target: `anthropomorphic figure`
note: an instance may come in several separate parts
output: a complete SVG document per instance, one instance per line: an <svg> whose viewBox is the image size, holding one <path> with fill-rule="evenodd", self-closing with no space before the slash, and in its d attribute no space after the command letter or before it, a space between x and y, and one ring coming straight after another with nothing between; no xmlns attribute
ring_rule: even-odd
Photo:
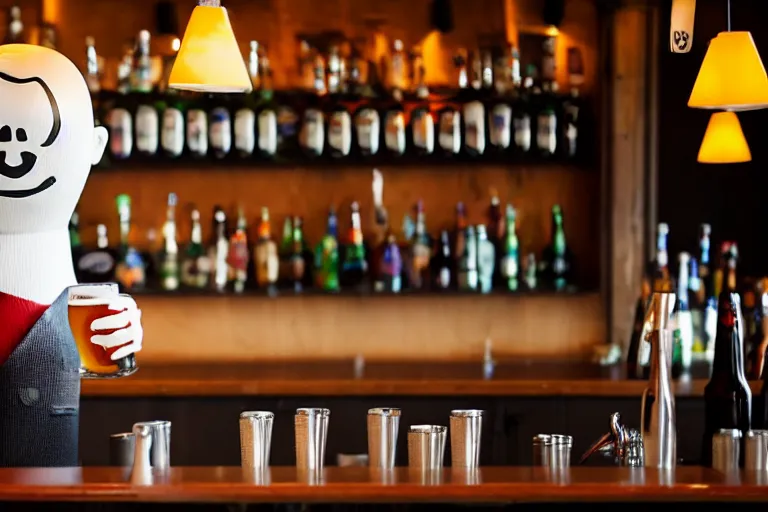
<svg viewBox="0 0 768 512"><path fill-rule="evenodd" d="M68 224L92 166L99 161L106 146L108 134L104 127L95 127L90 96L83 77L73 63L52 49L29 45L0 45L0 467L57 467L78 465L78 420L80 381L79 372L80 360L68 323L68 287L76 284L69 240ZM130 343L112 355L115 360L140 350L143 336L139 311L130 297L122 297L109 307L115 313L95 321L97 329L116 329L113 334L99 335L96 330L90 341L107 348Z"/></svg>

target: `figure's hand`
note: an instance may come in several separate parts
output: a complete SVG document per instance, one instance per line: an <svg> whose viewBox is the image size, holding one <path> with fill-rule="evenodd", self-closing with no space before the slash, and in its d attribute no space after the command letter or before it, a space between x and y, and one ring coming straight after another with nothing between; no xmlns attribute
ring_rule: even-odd
<svg viewBox="0 0 768 512"><path fill-rule="evenodd" d="M107 307L113 311L121 311L116 314L96 319L91 324L91 330L95 332L91 337L91 342L105 348L121 347L111 355L111 360L117 360L141 350L143 338L143 329L141 323L141 313L132 297L125 295L121 295L114 298ZM101 330L114 330L111 334L97 334Z"/></svg>

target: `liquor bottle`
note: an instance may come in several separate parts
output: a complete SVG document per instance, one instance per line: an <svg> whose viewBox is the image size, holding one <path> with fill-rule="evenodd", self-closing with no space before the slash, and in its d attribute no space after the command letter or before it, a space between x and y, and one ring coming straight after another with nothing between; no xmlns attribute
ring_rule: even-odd
<svg viewBox="0 0 768 512"><path fill-rule="evenodd" d="M208 137L211 152L214 158L218 160L223 160L229 155L232 148L232 125L231 116L227 104L227 99L217 96L210 99L214 107L209 114Z"/></svg>
<svg viewBox="0 0 768 512"><path fill-rule="evenodd" d="M303 112L301 129L299 140L303 154L308 158L315 158L323 155L325 144L325 120L322 108L323 99L327 93L325 74L326 69L325 64L325 59L317 52L314 57L314 88L313 93L309 96L307 108Z"/></svg>
<svg viewBox="0 0 768 512"><path fill-rule="evenodd" d="M371 73L368 77L368 82L363 82L361 71L358 67L362 60L357 57L353 49L353 59L350 65L350 75L352 82L351 87L353 98L357 100L357 106L353 118L355 138L357 142L357 151L363 157L372 157L378 154L380 148L381 130L381 119L379 113L371 99L373 92L370 82Z"/></svg>
<svg viewBox="0 0 768 512"><path fill-rule="evenodd" d="M402 288L402 275L403 267L400 249L396 239L394 235L390 233L387 237L380 262L378 277L376 285L376 291L387 293L399 293Z"/></svg>
<svg viewBox="0 0 768 512"><path fill-rule="evenodd" d="M503 287L508 290L513 292L519 290L519 241L516 232L516 211L511 204L507 204L506 211L506 225L504 243L502 247L501 270L503 281Z"/></svg>
<svg viewBox="0 0 768 512"><path fill-rule="evenodd" d="M341 275L341 286L347 288L360 289L363 285L367 277L367 264L365 248L363 244L363 236L359 206L358 202L353 202L351 206L350 225L350 229L345 251L345 256L342 264Z"/></svg>
<svg viewBox="0 0 768 512"><path fill-rule="evenodd" d="M229 242L227 238L226 213L220 207L216 206L214 210L213 220L214 224L212 234L212 242L209 248L209 260L211 264L211 282L214 289L218 292L224 292L227 286L229 270L228 265Z"/></svg>
<svg viewBox="0 0 768 512"><path fill-rule="evenodd" d="M472 291L476 291L478 287L478 275L477 240L474 228L470 225L464 229L463 240L463 249L461 253L457 253L458 259L458 289L465 292Z"/></svg>
<svg viewBox="0 0 768 512"><path fill-rule="evenodd" d="M487 212L487 235L494 248L495 258L493 276L493 286L498 287L503 285L504 278L502 274L502 260L504 253L504 235L506 223L505 223L501 209L501 204L496 189L491 189L490 198L490 202Z"/></svg>
<svg viewBox="0 0 768 512"><path fill-rule="evenodd" d="M186 115L186 134L185 132L186 147L189 154L193 159L201 159L207 157L209 150L209 127L208 116L205 109L207 103L199 96L191 99Z"/></svg>
<svg viewBox="0 0 768 512"><path fill-rule="evenodd" d="M462 259L465 254L466 248L466 230L468 223L464 203L460 202L456 204L455 213L455 223L453 231L453 242L454 268L454 276L456 276L456 284L454 285L457 289L461 289L461 269Z"/></svg>
<svg viewBox="0 0 768 512"><path fill-rule="evenodd" d="M690 370L693 353L693 328L689 298L689 274L690 254L686 252L681 252L678 256L677 300L675 305L676 311L676 330L679 331L680 344L679 349L681 355L680 360L682 371L686 372ZM675 366L675 361L673 356L673 371Z"/></svg>
<svg viewBox="0 0 768 512"><path fill-rule="evenodd" d="M484 294L490 293L493 288L493 279L495 263L495 248L493 243L489 240L485 225L480 224L475 227L477 238L477 251L478 261L477 265L478 269L479 291Z"/></svg>
<svg viewBox="0 0 768 512"><path fill-rule="evenodd" d="M471 79L472 89L465 88L460 92L461 96L465 100L462 109L462 113L464 130L463 134L464 144L464 150L467 155L471 157L478 157L484 154L486 146L486 121L485 106L481 100L482 94L479 90L482 85L482 58L479 49L473 53L473 63L472 67L473 71Z"/></svg>
<svg viewBox="0 0 768 512"><path fill-rule="evenodd" d="M405 110L402 103L405 84L405 55L402 41L394 40L389 72L389 88L391 97L384 107L384 150L390 157L395 158L402 156L406 151L406 123Z"/></svg>
<svg viewBox="0 0 768 512"><path fill-rule="evenodd" d="M127 95L131 92L134 61L133 54L135 49L130 45L126 44L123 48L123 56L118 66L117 73L117 95L106 116L106 122L109 133L109 152L112 160L120 161L130 158L134 149L134 121L130 109L131 105Z"/></svg>
<svg viewBox="0 0 768 512"><path fill-rule="evenodd" d="M327 292L339 292L338 260L337 217L334 209L331 208L328 215L326 233L321 239L316 248L315 255L315 275L317 287Z"/></svg>
<svg viewBox="0 0 768 512"><path fill-rule="evenodd" d="M238 295L244 292L248 277L248 267L250 258L247 234L247 222L242 207L238 211L237 226L229 241L229 247L227 253L228 281L232 284L233 291Z"/></svg>
<svg viewBox="0 0 768 512"><path fill-rule="evenodd" d="M256 111L259 100L262 81L261 76L262 70L260 64L260 44L256 41L250 41L250 52L247 61L247 67L253 88L253 92L245 97L242 107L235 112L233 125L234 133L234 144L236 153L242 158L247 158L251 157L256 149Z"/></svg>
<svg viewBox="0 0 768 512"><path fill-rule="evenodd" d="M564 147L564 154L566 158L572 160L577 159L581 156L582 148L579 140L580 132L580 114L582 110L579 87L584 83L584 68L582 54L580 48L576 47L571 47L567 49L568 77L570 88L569 96L565 101L563 105L563 131L562 144Z"/></svg>
<svg viewBox="0 0 768 512"><path fill-rule="evenodd" d="M431 257L431 245L426 226L426 217L423 204L423 201L419 200L415 207L415 215L416 219L414 236L411 242L410 252L409 281L409 287L416 290L425 290L429 285L429 264Z"/></svg>
<svg viewBox="0 0 768 512"><path fill-rule="evenodd" d="M141 255L130 243L129 237L131 228L131 200L129 196L125 194L117 195L116 202L120 226L120 243L118 251L118 256L116 268L116 279L118 283L123 290L128 291L145 288L146 279L145 264Z"/></svg>
<svg viewBox="0 0 768 512"><path fill-rule="evenodd" d="M280 267L278 281L281 288L293 287L292 270L292 260L294 248L294 238L292 216L287 216L284 220L282 237L278 251L278 255Z"/></svg>
<svg viewBox="0 0 768 512"><path fill-rule="evenodd" d="M279 147L279 129L278 114L279 110L274 98L273 74L272 69L266 48L262 46L258 55L261 73L258 91L258 103L256 108L257 144L258 151L262 158L271 160L276 157Z"/></svg>
<svg viewBox="0 0 768 512"><path fill-rule="evenodd" d="M77 281L81 282L80 271L78 264L80 259L84 253L84 247L82 246L79 229L79 215L77 211L72 214L69 225L70 244L73 264Z"/></svg>
<svg viewBox="0 0 768 512"><path fill-rule="evenodd" d="M651 288L649 280L645 276L642 280L640 295L636 303L631 336L627 354L627 379L648 379L650 371L647 361L650 356L650 351L649 344L646 338L648 331L646 327L645 314L651 294ZM642 361L641 358L641 352L644 353Z"/></svg>
<svg viewBox="0 0 768 512"><path fill-rule="evenodd" d="M133 56L134 62L131 77L131 90L137 103L134 118L136 155L140 157L153 157L157 154L160 142L158 109L153 105L150 94L153 89L151 73L150 40L150 33L146 30L141 30L138 36Z"/></svg>
<svg viewBox="0 0 768 512"><path fill-rule="evenodd" d="M717 306L716 297L714 293L713 273L710 265L711 227L708 223L700 225L700 235L699 246L700 250L699 267L699 273L701 284L697 297L702 305L702 316L701 335L705 348L705 357L708 362L712 363L714 356L714 341L717 324Z"/></svg>
<svg viewBox="0 0 768 512"><path fill-rule="evenodd" d="M555 95L557 91L557 85L555 71L555 55L556 37L547 37L544 42L543 50L541 90L542 94L539 97L539 110L537 118L537 147L540 154L546 158L554 156L558 149L557 147L558 137L556 107L557 101Z"/></svg>
<svg viewBox="0 0 768 512"><path fill-rule="evenodd" d="M186 248L181 270L181 279L183 284L188 287L198 289L204 289L208 287L211 271L211 262L205 249L202 242L202 229L200 221L200 214L197 209L193 209L191 213L191 221L192 225L191 230L190 241Z"/></svg>
<svg viewBox="0 0 768 512"><path fill-rule="evenodd" d="M86 37L86 64L84 76L90 93L94 117L94 122L96 126L103 126L106 120L105 103L102 91L101 80L101 70L100 59L96 51L94 37ZM102 155L101 159L96 167L106 167L108 164L108 153L106 150Z"/></svg>
<svg viewBox="0 0 768 512"><path fill-rule="evenodd" d="M412 63L412 81L414 104L410 115L411 119L410 123L411 139L415 155L423 159L434 154L435 146L435 125L430 106L429 97L429 90L425 81L425 65L421 49L419 46L413 48L411 57Z"/></svg>
<svg viewBox="0 0 768 512"><path fill-rule="evenodd" d="M659 223L657 229L657 236L655 264L652 271L652 290L655 292L671 292L673 288L672 281L668 264L668 260L667 241L669 233L669 226L665 223Z"/></svg>
<svg viewBox="0 0 768 512"><path fill-rule="evenodd" d="M517 88L516 100L513 106L513 116L514 132L515 150L518 155L526 155L531 149L533 139L532 135L533 131L530 105L528 103L532 95L533 81L531 66L528 66L525 79L522 82L522 87Z"/></svg>
<svg viewBox="0 0 768 512"><path fill-rule="evenodd" d="M512 66L516 64L519 78L519 58L516 59L512 54L517 50L510 43L497 60L493 75L494 83L494 94L489 103L488 122L489 131L488 136L489 148L497 155L503 155L511 148L513 135L512 118L515 89Z"/></svg>
<svg viewBox="0 0 768 512"><path fill-rule="evenodd" d="M292 234L292 243L291 270L290 277L293 283L293 288L295 293L299 293L303 290L306 273L305 247L303 229L303 219L296 215L293 219Z"/></svg>
<svg viewBox="0 0 768 512"><path fill-rule="evenodd" d="M332 45L329 52L327 76L328 82L328 94L329 106L326 115L328 122L328 133L327 142L329 155L333 158L344 158L348 157L352 148L353 140L352 119L349 111L342 101L345 96L343 86L347 86L342 77L342 72L345 68L343 59L338 45Z"/></svg>
<svg viewBox="0 0 768 512"><path fill-rule="evenodd" d="M433 285L436 290L449 290L453 284L451 276L453 271L454 263L452 258L449 234L447 230L442 230L440 236L439 243L436 249L430 266L433 279Z"/></svg>
<svg viewBox="0 0 768 512"><path fill-rule="evenodd" d="M766 315L768 312L768 294L765 287L766 279L764 278L756 285L757 299L757 303L753 313L753 321L755 325L754 333L752 333L749 345L751 349L748 355L747 362L747 376L749 380L757 380L762 378L765 357L768 346L768 322Z"/></svg>
<svg viewBox="0 0 768 512"><path fill-rule="evenodd" d="M6 32L2 44L22 44L26 43L26 37L24 33L24 26L21 17L21 8L15 5L9 8L7 18L8 24L7 22Z"/></svg>
<svg viewBox="0 0 768 512"><path fill-rule="evenodd" d="M569 284L569 280L571 269L571 255L566 243L564 228L563 212L559 205L552 206L551 223L552 227L551 236L551 240L549 246L545 248L541 264L542 273L548 286L557 291L564 291Z"/></svg>
<svg viewBox="0 0 768 512"><path fill-rule="evenodd" d="M751 391L744 375L739 355L741 349L739 320L740 300L737 294L724 290L718 297L718 322L715 343L715 356L710 380L704 390L705 408L705 426L702 447L702 466L712 466L712 436L721 429L739 429L744 436L750 428L751 420Z"/></svg>
<svg viewBox="0 0 768 512"><path fill-rule="evenodd" d="M103 224L97 225L97 249L85 252L77 263L77 270L79 271L81 282L86 283L101 283L114 281L116 260L116 254L109 247L109 243L107 233L107 227Z"/></svg>
<svg viewBox="0 0 768 512"><path fill-rule="evenodd" d="M258 226L258 237L254 249L254 257L256 280L257 286L262 289L266 290L268 294L273 295L276 291L276 285L279 273L279 258L276 243L272 240L271 233L271 227L268 207L263 207L261 211L261 217Z"/></svg>
<svg viewBox="0 0 768 512"><path fill-rule="evenodd" d="M537 269L536 255L533 253L529 253L526 257L524 271L524 277L527 289L533 291L538 288Z"/></svg>
<svg viewBox="0 0 768 512"><path fill-rule="evenodd" d="M692 354L693 360L705 359L705 342L703 336L703 317L705 306L700 300L699 295L702 285L699 272L698 260L694 257L690 257L690 267L688 292L691 316L691 321L693 332L693 343Z"/></svg>
<svg viewBox="0 0 768 512"><path fill-rule="evenodd" d="M163 227L163 233L164 245L161 260L161 286L164 291L174 291L178 289L179 285L179 270L177 232L177 227L175 219L176 213L177 197L175 193L170 193L168 197L166 220Z"/></svg>

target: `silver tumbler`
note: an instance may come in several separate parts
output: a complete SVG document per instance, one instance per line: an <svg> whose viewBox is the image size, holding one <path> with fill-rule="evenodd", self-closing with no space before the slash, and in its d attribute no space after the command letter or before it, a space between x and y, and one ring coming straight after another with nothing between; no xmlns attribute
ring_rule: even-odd
<svg viewBox="0 0 768 512"><path fill-rule="evenodd" d="M571 463L571 452L573 441L572 436L562 435L551 435L551 438L550 467L560 469L569 467Z"/></svg>
<svg viewBox="0 0 768 512"><path fill-rule="evenodd" d="M744 470L748 471L758 471L763 472L768 471L768 430L751 430L747 432L745 440L745 452L744 456L745 464Z"/></svg>
<svg viewBox="0 0 768 512"><path fill-rule="evenodd" d="M433 470L442 468L446 441L447 428L445 426L425 425L415 425L410 427L407 440L408 450L409 467L415 469L424 470Z"/></svg>
<svg viewBox="0 0 768 512"><path fill-rule="evenodd" d="M256 468L261 469L269 467L271 445L271 441L274 416L273 412L263 411L247 411L240 414L239 421L241 456L241 468L246 469Z"/></svg>
<svg viewBox="0 0 768 512"><path fill-rule="evenodd" d="M740 444L742 436L741 431L737 429L722 429L713 435L712 444L712 465L713 469L725 473L736 471L739 469L740 448Z"/></svg>
<svg viewBox="0 0 768 512"><path fill-rule="evenodd" d="M295 423L296 465L301 470L318 470L324 467L325 454L330 410L321 408L301 408L296 411Z"/></svg>
<svg viewBox="0 0 768 512"><path fill-rule="evenodd" d="M533 466L540 466L547 467L550 465L552 442L551 436L547 434L539 434L534 436L532 441L533 445Z"/></svg>
<svg viewBox="0 0 768 512"><path fill-rule="evenodd" d="M137 435L137 427L145 427L148 431L150 448L149 455L149 461L152 468L160 470L164 470L169 469L171 465L170 456L171 428L171 421L150 421L148 422L142 422L134 424L133 431L135 438Z"/></svg>
<svg viewBox="0 0 768 512"><path fill-rule="evenodd" d="M367 420L368 450L368 458L369 466L373 468L390 469L395 467L395 460L401 410L396 408L373 408L368 411Z"/></svg>
<svg viewBox="0 0 768 512"><path fill-rule="evenodd" d="M483 410L452 410L449 421L450 429L451 455L452 467L461 468L477 468L479 464L481 433Z"/></svg>
<svg viewBox="0 0 768 512"><path fill-rule="evenodd" d="M120 466L124 467L133 465L135 446L135 437L133 433L118 433L110 436L109 445L109 462L110 466Z"/></svg>

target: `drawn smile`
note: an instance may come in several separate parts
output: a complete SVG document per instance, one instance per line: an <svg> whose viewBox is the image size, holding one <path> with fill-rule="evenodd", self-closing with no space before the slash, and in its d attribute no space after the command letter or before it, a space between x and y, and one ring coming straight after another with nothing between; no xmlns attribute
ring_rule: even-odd
<svg viewBox="0 0 768 512"><path fill-rule="evenodd" d="M45 191L56 183L56 179L52 176L44 180L41 184L34 188L23 190L0 190L0 197L17 198L24 198L32 196Z"/></svg>

